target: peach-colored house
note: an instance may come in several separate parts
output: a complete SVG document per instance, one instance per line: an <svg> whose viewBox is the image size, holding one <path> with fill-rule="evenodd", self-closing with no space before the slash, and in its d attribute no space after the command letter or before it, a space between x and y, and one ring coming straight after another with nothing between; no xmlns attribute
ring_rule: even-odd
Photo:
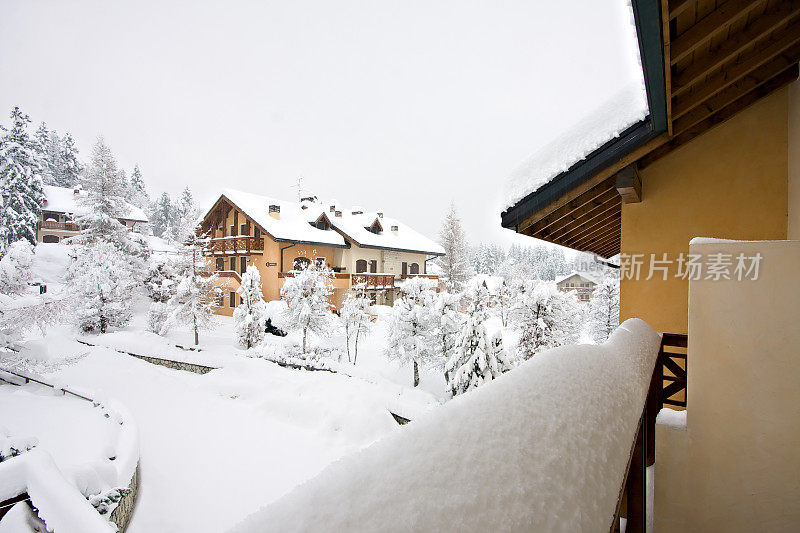
<svg viewBox="0 0 800 533"><path fill-rule="evenodd" d="M395 281L414 276L437 277L427 274L427 262L445 252L440 245L397 220L385 216L381 210L367 211L357 207L346 208L333 202L322 202L314 197L307 197L298 202L290 202L246 192L226 189L204 216L201 225L202 231L210 233L211 241L206 253L219 277L223 292L219 301L218 314L230 315L240 299L236 293L242 274L250 264L255 265L261 273L264 300L278 300L284 280L300 267L312 261L326 265L334 271L332 304L337 308L347 289L357 282L366 282L368 291L377 303L391 304L394 299Z"/></svg>

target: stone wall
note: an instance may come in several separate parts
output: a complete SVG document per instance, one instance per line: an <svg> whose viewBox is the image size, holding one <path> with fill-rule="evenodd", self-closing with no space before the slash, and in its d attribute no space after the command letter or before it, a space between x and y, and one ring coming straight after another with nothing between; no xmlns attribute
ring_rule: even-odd
<svg viewBox="0 0 800 533"><path fill-rule="evenodd" d="M171 360L146 356L125 352L132 356L150 363L173 369L187 371L200 374L204 374L216 369L213 367L185 362Z"/></svg>
<svg viewBox="0 0 800 533"><path fill-rule="evenodd" d="M123 497L118 505L111 514L110 519L117 527L119 532L124 532L129 522L134 509L138 489L139 479L139 465L136 469L129 485L130 492Z"/></svg>

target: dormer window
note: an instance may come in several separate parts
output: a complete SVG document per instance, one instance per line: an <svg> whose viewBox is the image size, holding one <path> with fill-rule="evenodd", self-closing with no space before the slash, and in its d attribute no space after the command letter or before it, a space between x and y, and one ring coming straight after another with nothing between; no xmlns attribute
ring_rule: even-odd
<svg viewBox="0 0 800 533"><path fill-rule="evenodd" d="M311 225L320 230L326 231L330 229L331 227L330 223L327 217L323 214L314 222L310 222Z"/></svg>
<svg viewBox="0 0 800 533"><path fill-rule="evenodd" d="M383 229L378 220L376 219L371 226L364 228L368 231L374 234L379 235L383 232Z"/></svg>

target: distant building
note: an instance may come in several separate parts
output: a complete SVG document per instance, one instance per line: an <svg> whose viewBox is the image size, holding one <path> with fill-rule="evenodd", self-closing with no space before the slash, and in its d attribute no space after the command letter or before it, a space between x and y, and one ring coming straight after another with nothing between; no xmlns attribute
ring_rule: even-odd
<svg viewBox="0 0 800 533"><path fill-rule="evenodd" d="M383 210L367 211L359 207L345 208L334 201L322 202L312 195L294 203L227 188L203 217L200 228L210 234L211 240L206 252L213 270L218 273L222 292L217 309L218 314L231 315L239 300L236 290L248 265L255 265L261 273L263 298L267 301L278 300L285 279L312 262L329 267L333 272L333 295L330 302L338 309L347 289L358 283L364 283L374 302L391 305L395 298L396 281L418 276L439 279L434 275L427 273L427 261L445 253L440 245L397 220L384 216Z"/></svg>
<svg viewBox="0 0 800 533"><path fill-rule="evenodd" d="M575 291L578 297L581 302L589 302L596 286L600 280L593 274L585 272L573 272L555 279L555 282L559 290L563 292Z"/></svg>
<svg viewBox="0 0 800 533"><path fill-rule="evenodd" d="M86 213L85 207L78 201L81 197L85 197L87 193L79 188L67 188L51 186L44 186L45 200L37 227L37 242L56 243L80 233L81 229L75 220L81 215ZM138 231L138 226L149 221L141 209L126 203L126 213L117 219L131 231Z"/></svg>

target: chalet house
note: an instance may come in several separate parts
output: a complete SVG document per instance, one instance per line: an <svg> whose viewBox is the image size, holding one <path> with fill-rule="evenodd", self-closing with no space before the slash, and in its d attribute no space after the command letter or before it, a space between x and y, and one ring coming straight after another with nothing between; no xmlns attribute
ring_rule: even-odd
<svg viewBox="0 0 800 533"><path fill-rule="evenodd" d="M44 186L45 200L37 227L37 242L56 243L80 233L80 227L74 220L86 211L78 200L87 193L79 188L67 188L51 186ZM148 219L142 210L130 204L126 204L127 210L124 216L121 216L117 219L131 231L137 231L140 224L147 223Z"/></svg>
<svg viewBox="0 0 800 533"><path fill-rule="evenodd" d="M325 265L334 271L332 304L338 308L348 289L357 283L365 283L369 293L377 303L391 304L394 300L395 282L414 276L437 277L427 273L427 261L445 253L442 247L398 220L385 216L382 211L366 211L358 207L346 208L333 202L322 203L314 197L305 198L299 202L289 202L245 192L225 189L200 222L202 231L210 233L211 241L206 251L212 267L220 277L223 294L218 303L218 314L231 315L239 300L236 290L248 265L255 265L261 273L264 300L269 301L280 299L280 290L286 278L293 276L293 272L312 262Z"/></svg>
<svg viewBox="0 0 800 533"><path fill-rule="evenodd" d="M591 298L595 287L599 281L595 278L593 274L585 272L572 272L572 273L559 277L555 281L558 289L563 292L567 292L574 291L581 302L588 302Z"/></svg>
<svg viewBox="0 0 800 533"><path fill-rule="evenodd" d="M685 424L661 424L639 431L648 447L655 443L647 462L654 465L654 528L659 531L797 531L800 524L800 284L796 274L800 258L800 87L797 80L800 55L800 5L793 1L632 0L645 90L640 99L625 93L540 152L512 177L502 225L519 233L608 258L618 255L621 268L621 320L638 316L663 333L662 349L654 376L664 380L659 403L677 408ZM643 531L640 497L628 501L628 530ZM557 154L570 152L575 156L555 166L545 164ZM614 129L604 127L617 119Z"/></svg>

